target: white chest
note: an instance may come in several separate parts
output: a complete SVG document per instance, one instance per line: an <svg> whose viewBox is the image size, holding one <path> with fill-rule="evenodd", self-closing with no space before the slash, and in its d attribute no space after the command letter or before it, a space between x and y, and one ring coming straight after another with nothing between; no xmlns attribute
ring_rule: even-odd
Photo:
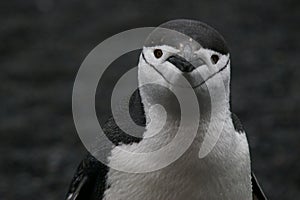
<svg viewBox="0 0 300 200"><path fill-rule="evenodd" d="M231 133L225 133L222 134L214 149L204 158L198 159L198 144L193 144L186 153L173 163L166 167L153 172L139 174L122 172L111 169L107 176L109 187L105 192L104 200L178 200L223 199L238 200L242 199L244 200L252 198L251 182L250 175L250 160L247 140L245 134ZM136 150L144 147L143 140L141 143L123 147L129 150ZM118 151L113 149L111 159L118 158ZM133 164L128 160L126 164ZM123 162L127 159L125 159L119 162Z"/></svg>

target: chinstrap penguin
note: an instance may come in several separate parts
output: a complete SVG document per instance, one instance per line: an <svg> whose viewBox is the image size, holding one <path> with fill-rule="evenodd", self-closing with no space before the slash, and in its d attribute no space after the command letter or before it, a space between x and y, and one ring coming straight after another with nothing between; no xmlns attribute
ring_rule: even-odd
<svg viewBox="0 0 300 200"><path fill-rule="evenodd" d="M250 156L246 135L240 122L235 114L231 112L230 101L230 57L229 50L222 36L215 30L206 24L192 20L173 20L160 25L162 29L154 30L146 41L139 58L138 71L138 80L140 87L131 98L130 105L131 115L135 123L146 128L140 133L140 137L135 137L123 132L116 124L113 118L110 118L103 129L109 139L116 145L134 152L142 152L148 150L156 150L169 143L177 132L180 120L180 109L178 101L169 89L179 87L184 89L179 77L185 76L195 93L199 102L200 116L198 131L192 144L180 158L166 167L146 173L131 173L115 170L103 164L91 155L83 159L75 174L66 197L67 200L177 200L223 199L234 200L266 199L258 184L256 179L251 171ZM216 143L211 151L204 158L199 158L199 150L206 134L214 136L218 130L222 130ZM122 157L116 148L112 148L108 161L117 162L121 165L131 166L140 165ZM152 123L166 120L166 122L159 134L154 134L156 126ZM167 119L161 119L164 114L161 109L151 109L152 104L162 104L167 114ZM225 93L217 96L212 104L210 91L220 89ZM144 164L152 165L152 160L146 160ZM186 137L189 137L189 127L186 127ZM143 85L150 82L157 83L157 85ZM217 112L211 112L212 105ZM213 129L207 128L211 122ZM172 30L182 34L173 34ZM222 124L222 129L216 128Z"/></svg>

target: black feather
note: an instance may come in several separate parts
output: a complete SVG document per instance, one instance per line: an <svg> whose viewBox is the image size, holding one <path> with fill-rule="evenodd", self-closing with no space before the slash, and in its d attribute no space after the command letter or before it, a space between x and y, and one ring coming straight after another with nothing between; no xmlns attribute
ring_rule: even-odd
<svg viewBox="0 0 300 200"><path fill-rule="evenodd" d="M66 200L102 200L105 190L110 187L109 186L106 181L107 177L106 176L109 170L109 167L99 161L92 155L88 154L82 161L79 165L71 182L68 192L66 196ZM121 130L115 122L112 117L104 124L103 130L106 135L109 139L114 145L126 144L139 143L142 139L143 132L140 133L140 137L135 137L127 134ZM131 98L129 108L132 119L136 124L144 127L146 122L145 115L140 95L139 90L136 91Z"/></svg>
<svg viewBox="0 0 300 200"><path fill-rule="evenodd" d="M100 200L103 198L103 194L107 186L106 183L106 175L108 171L108 167L100 162L95 158L92 155L88 154L82 161L78 167L70 185L69 190L66 196L66 200Z"/></svg>
<svg viewBox="0 0 300 200"><path fill-rule="evenodd" d="M252 191L253 195L253 200L267 200L267 199L262 190L254 174L255 173L251 173L251 175L252 189L253 193Z"/></svg>
<svg viewBox="0 0 300 200"><path fill-rule="evenodd" d="M233 124L234 127L237 132L241 133L245 132L242 124L237 116L237 115L232 112L231 115L232 120Z"/></svg>

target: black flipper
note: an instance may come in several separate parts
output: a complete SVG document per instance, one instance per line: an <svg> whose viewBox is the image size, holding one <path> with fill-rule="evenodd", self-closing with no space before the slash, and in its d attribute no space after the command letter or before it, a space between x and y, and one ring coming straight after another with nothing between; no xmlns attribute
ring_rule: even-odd
<svg viewBox="0 0 300 200"><path fill-rule="evenodd" d="M267 200L267 199L262 190L254 174L255 173L251 173L252 188L253 200Z"/></svg>
<svg viewBox="0 0 300 200"><path fill-rule="evenodd" d="M104 192L106 188L106 175L108 171L108 167L103 164L96 159L91 155L89 154L79 165L70 185L69 190L66 196L66 200L102 200Z"/></svg>
<svg viewBox="0 0 300 200"><path fill-rule="evenodd" d="M106 181L109 168L104 164L99 161L93 156L89 153L82 161L78 167L76 172L73 178L68 192L66 196L66 200L99 200L103 199L104 193L109 186ZM142 136L144 131L141 132L138 138L125 133L118 126L112 116L104 125L103 130L106 135L109 139L114 145L138 143L142 140ZM131 98L129 107L131 116L133 121L138 125L144 127L146 122L145 115L139 92L137 89ZM98 145L101 146L101 144Z"/></svg>
<svg viewBox="0 0 300 200"><path fill-rule="evenodd" d="M262 190L253 172L251 174L252 190L253 196L253 200L267 200L267 199ZM235 115L232 111L231 116L235 130L239 133L245 133L243 126L236 114Z"/></svg>
<svg viewBox="0 0 300 200"><path fill-rule="evenodd" d="M235 129L238 133L242 133L245 132L242 124L236 114L232 112L231 115L232 121Z"/></svg>

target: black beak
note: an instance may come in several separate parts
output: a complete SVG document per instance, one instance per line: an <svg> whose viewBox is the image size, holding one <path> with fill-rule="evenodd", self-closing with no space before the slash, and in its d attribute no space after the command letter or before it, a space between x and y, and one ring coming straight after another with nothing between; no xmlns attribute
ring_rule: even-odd
<svg viewBox="0 0 300 200"><path fill-rule="evenodd" d="M172 55L174 56L170 56L167 60L168 61L178 68L180 70L183 72L190 72L194 70L195 68L192 64L182 57L177 55Z"/></svg>

